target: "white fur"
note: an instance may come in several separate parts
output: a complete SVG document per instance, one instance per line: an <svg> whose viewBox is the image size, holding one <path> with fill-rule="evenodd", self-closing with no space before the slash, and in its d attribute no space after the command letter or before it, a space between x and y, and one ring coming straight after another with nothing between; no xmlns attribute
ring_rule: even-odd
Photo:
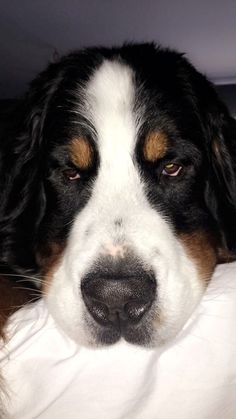
<svg viewBox="0 0 236 419"><path fill-rule="evenodd" d="M96 343L84 319L85 308L80 291L80 284L83 276L103 252L111 249L128 247L150 267L155 271L157 282L157 308L161 321L154 320L150 326L155 332L155 342L162 342L176 334L183 326L201 297L204 289L195 265L187 256L183 247L173 233L171 225L157 211L152 208L145 195L141 177L134 161L134 150L137 139L137 134L142 118L134 109L136 87L132 70L126 65L117 61L104 60L102 64L94 73L87 85L83 87L84 107L86 119L94 126L97 133L98 148L101 160L97 178L94 183L91 197L82 211L76 216L62 261L55 274L47 296L49 308L57 321L67 333L80 343L87 344ZM122 220L121 226L114 223L117 219Z"/></svg>

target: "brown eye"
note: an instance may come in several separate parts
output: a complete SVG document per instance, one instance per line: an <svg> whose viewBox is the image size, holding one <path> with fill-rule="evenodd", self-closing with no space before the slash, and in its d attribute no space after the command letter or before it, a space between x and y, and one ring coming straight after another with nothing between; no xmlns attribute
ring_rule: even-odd
<svg viewBox="0 0 236 419"><path fill-rule="evenodd" d="M163 170L162 171L162 175L169 176L175 177L173 176L178 176L182 169L182 166L179 165L174 163L170 163L166 165L165 165Z"/></svg>
<svg viewBox="0 0 236 419"><path fill-rule="evenodd" d="M68 169L63 172L63 173L66 178L71 181L73 181L79 179L80 179L80 175L76 169Z"/></svg>

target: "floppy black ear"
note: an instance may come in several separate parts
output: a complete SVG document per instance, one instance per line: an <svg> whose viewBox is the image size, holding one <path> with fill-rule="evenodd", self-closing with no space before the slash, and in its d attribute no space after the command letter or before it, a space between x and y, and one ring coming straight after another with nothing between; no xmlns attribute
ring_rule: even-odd
<svg viewBox="0 0 236 419"><path fill-rule="evenodd" d="M207 78L200 73L183 57L179 57L180 67L181 71L180 75L188 75L184 80L184 89L188 92L188 96L191 100L202 129L204 157L207 165L206 170L207 175L205 193L205 201L208 208L215 221L219 234L219 261L223 261L236 260L236 122L223 102L219 97L212 83L207 80Z"/></svg>
<svg viewBox="0 0 236 419"><path fill-rule="evenodd" d="M207 142L206 145L206 152L208 156L209 167L208 170L208 178L206 190L206 199L207 205L214 217L219 227L221 238L221 245L219 249L219 261L222 262L236 259L236 122L230 115L226 107L221 101L212 87L208 86L205 91L205 102L203 106L205 113L203 117Z"/></svg>
<svg viewBox="0 0 236 419"><path fill-rule="evenodd" d="M0 254L1 273L4 266L9 267L12 271L32 270L36 269L34 250L37 239L37 230L44 215L46 203L43 180L43 167L45 148L43 137L44 124L49 104L60 82L60 75L56 64L54 64L33 82L28 93L9 116L1 132L0 155Z"/></svg>

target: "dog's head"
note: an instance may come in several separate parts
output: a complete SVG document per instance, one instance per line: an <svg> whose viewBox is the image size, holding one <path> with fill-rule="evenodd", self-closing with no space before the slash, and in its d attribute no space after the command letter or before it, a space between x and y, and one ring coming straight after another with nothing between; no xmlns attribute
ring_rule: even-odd
<svg viewBox="0 0 236 419"><path fill-rule="evenodd" d="M158 345L175 335L183 326L199 301L211 277L220 254L229 257L233 253L236 236L235 213L235 178L233 156L235 152L235 124L209 82L190 65L181 54L147 45L127 45L119 49L91 49L69 55L47 69L33 83L24 103L21 115L11 135L3 138L2 155L2 169L1 261L19 272L36 272L51 313L63 329L78 342L89 345L111 344L123 337L129 342L144 345Z"/></svg>

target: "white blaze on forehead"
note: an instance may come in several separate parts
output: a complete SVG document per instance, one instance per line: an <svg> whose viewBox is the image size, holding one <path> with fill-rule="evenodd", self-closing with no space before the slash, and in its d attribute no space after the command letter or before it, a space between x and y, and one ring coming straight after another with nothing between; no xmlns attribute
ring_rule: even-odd
<svg viewBox="0 0 236 419"><path fill-rule="evenodd" d="M120 170L120 164L124 165L133 153L137 130L135 121L134 108L135 90L133 73L131 68L124 64L117 61L111 61L105 60L101 66L95 71L86 88L86 100L89 106L90 114L89 118L94 125L97 132L101 162L105 162L113 166L113 171L116 167Z"/></svg>

